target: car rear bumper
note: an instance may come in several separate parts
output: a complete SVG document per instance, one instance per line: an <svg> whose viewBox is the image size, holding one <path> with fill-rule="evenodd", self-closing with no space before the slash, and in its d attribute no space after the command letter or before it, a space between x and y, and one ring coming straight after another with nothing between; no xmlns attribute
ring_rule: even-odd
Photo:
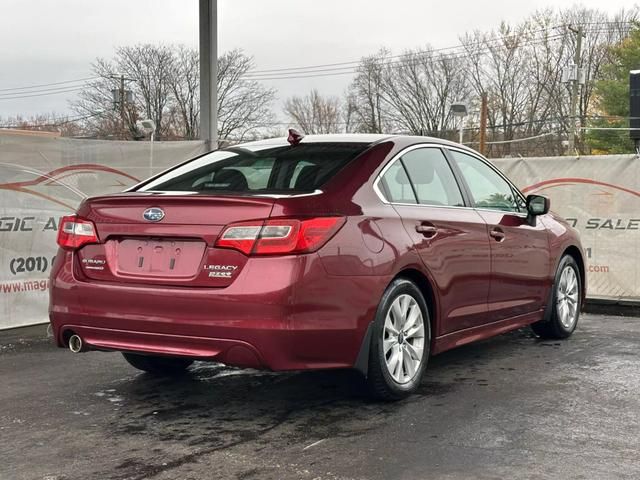
<svg viewBox="0 0 640 480"><path fill-rule="evenodd" d="M50 296L50 318L56 343L63 348L72 332L80 336L87 350L111 350L186 357L204 360L218 361L235 366L281 370L288 370L350 367L354 365L367 327L374 316L379 296L376 291L384 288L382 279L375 277L328 277L317 255L282 257L251 258L243 272L244 278L239 278L227 288L183 288L104 283L79 279L81 273L74 271L72 253L61 252L52 273Z"/></svg>

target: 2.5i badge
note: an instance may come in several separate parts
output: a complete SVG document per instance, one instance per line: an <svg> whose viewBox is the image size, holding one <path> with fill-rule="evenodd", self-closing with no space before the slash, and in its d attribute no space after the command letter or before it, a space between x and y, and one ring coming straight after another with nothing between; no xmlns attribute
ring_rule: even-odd
<svg viewBox="0 0 640 480"><path fill-rule="evenodd" d="M204 265L204 270L209 272L208 275L211 278L231 278L233 274L238 267L239 266L233 265Z"/></svg>

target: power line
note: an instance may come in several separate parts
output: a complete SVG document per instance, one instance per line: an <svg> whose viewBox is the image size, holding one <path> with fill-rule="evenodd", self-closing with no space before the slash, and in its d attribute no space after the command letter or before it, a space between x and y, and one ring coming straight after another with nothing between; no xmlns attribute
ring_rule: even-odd
<svg viewBox="0 0 640 480"><path fill-rule="evenodd" d="M356 73L362 61L353 61L334 64L315 65L304 67L291 67L287 69L274 69L272 74L261 72L269 72L269 70L252 71L245 74L242 78L253 80L266 81L335 76ZM451 49L455 48L459 50L442 55L430 57L426 63L430 64L445 60L453 60L481 56L490 52L492 48L498 47L508 36L495 38L491 40L453 47L445 47ZM422 56L433 55L433 53L445 49L422 50L381 58L382 66L400 66L408 64ZM539 45L566 38L564 34L556 34L542 38L533 39L518 44L516 48ZM612 31L612 29L600 29L596 30L586 30L585 33L599 33ZM468 48L482 45L484 48L469 52ZM389 61L388 59L410 57L410 59ZM335 64L337 67L321 69L321 67L330 67ZM522 35L530 35L535 32L526 32ZM339 66L339 65L353 64L355 66ZM551 27L555 29L562 27ZM274 73L279 71L283 73Z"/></svg>
<svg viewBox="0 0 640 480"><path fill-rule="evenodd" d="M69 90L70 89L83 88L91 86L91 84L85 84L81 85L72 85L39 90L33 90L22 92L0 93L0 100L4 97L12 97L18 95L29 95L41 93L49 93L53 94L59 91Z"/></svg>
<svg viewBox="0 0 640 480"><path fill-rule="evenodd" d="M502 35L498 34L492 38L472 43L419 51L410 51L402 54L386 56L380 59L383 67L399 68L417 61L423 64L431 64L441 61L448 61L482 56L512 37L529 36L561 29L568 25L558 25L546 28L530 31L519 32L509 35ZM261 81L270 81L326 77L355 74L362 63L362 59L353 61L251 71L242 76L246 79ZM72 84L104 78L100 76L93 76L70 80L27 86L0 89L0 95L0 101L77 92L83 89L89 85L74 85ZM610 27L589 29L584 33L597 33L617 31L619 26L633 24L633 22L587 22L579 25L613 25ZM548 43L564 38L564 34L555 34L539 38L534 38L517 44L518 48ZM449 51L450 52L434 56L434 53Z"/></svg>
<svg viewBox="0 0 640 480"><path fill-rule="evenodd" d="M265 73L271 73L295 70L302 70L337 66L352 65L354 64L359 65L362 59L356 60L343 62L296 67L280 68L274 69L256 70L252 72L256 74ZM453 50L460 49L465 50L470 45L462 44L453 46L436 48L432 49L412 52L408 52L401 54L393 55L386 57L387 59L400 58L417 54L430 54L436 52L440 52L448 50ZM561 25L525 32L527 35L531 35L565 27L565 25ZM514 34L495 38L488 41L492 43L496 42L500 42L511 36L515 36L518 34ZM473 45L485 45L487 41L479 41L472 44Z"/></svg>
<svg viewBox="0 0 640 480"><path fill-rule="evenodd" d="M486 49L470 52L467 50L468 46L456 47L459 51L452 52L435 56L431 56L439 51L439 49L408 52L401 55L383 57L379 60L383 61L383 66L394 65L402 65L414 62L421 57L427 57L428 63L433 63L444 60L452 60L474 56L478 56L489 51ZM351 66L319 69L323 65L318 65L310 67L297 67L301 71L269 74L252 71L248 73L243 77L258 80L265 80L295 78L306 78L299 75L304 74L312 74L326 72L335 72L335 74L355 73L361 65L361 61L349 62L355 65ZM544 40L538 39L523 43L518 46L530 46L557 40L565 35L557 35L546 37ZM390 61L388 60L401 57L408 57L402 60L396 60ZM483 42L485 46L490 48L494 46ZM312 70L302 71L301 68L309 68ZM328 76L326 75L317 75L320 76Z"/></svg>
<svg viewBox="0 0 640 480"><path fill-rule="evenodd" d="M521 36L528 36L560 29L568 26L563 24L536 30L519 32L508 35L502 35L498 34L493 38L472 43L431 49L408 52L401 54L387 56L382 59L385 66L402 66L423 56L429 56L439 52L450 52L429 59L431 63L444 60L453 60L482 55L510 38ZM362 59L350 61L294 67L257 70L247 72L243 77L249 79L267 81L336 76L356 73L363 60ZM70 80L18 87L0 89L0 95L0 100L7 100L65 93L82 90L80 86L71 84L104 78L100 76L94 76ZM586 30L585 33L599 33L616 31L619 26L632 24L635 22L586 22L579 25L613 25L609 27ZM556 34L539 38L520 43L518 47L530 46L545 43L563 38L564 34ZM468 50L474 47L484 47L472 52ZM67 86L54 88L34 89L46 87L55 87L61 85Z"/></svg>
<svg viewBox="0 0 640 480"><path fill-rule="evenodd" d="M31 89L52 86L62 85L66 84L84 82L90 80L102 78L98 76L94 76L92 77L88 77L77 79L57 82L35 85L0 89L0 92L5 91L30 90Z"/></svg>
<svg viewBox="0 0 640 480"><path fill-rule="evenodd" d="M13 96L9 97L0 97L0 101L5 100L11 100L25 98L44 96L75 92L85 90L85 87L75 87L67 89L58 91L54 91L46 93L29 94Z"/></svg>
<svg viewBox="0 0 640 480"><path fill-rule="evenodd" d="M528 36L560 29L567 27L567 25L563 24L542 29L520 32L509 35L498 35L494 38L480 41L469 44L464 44L427 50L408 52L401 54L384 57L384 60L395 59L425 55L431 55L435 53L450 50L460 50L461 52L453 51L446 55L456 55L462 52L467 52L469 48L474 46L491 47L498 45L511 37ZM361 59L351 61L303 66L272 69L255 70L248 73L246 77L279 77L282 75L294 75L324 71L353 69L360 65L362 61ZM532 39L517 46L526 46L545 43L550 40L554 40L558 38L563 38L565 34L556 34L543 38ZM601 29L591 29L586 31L586 33L598 33L616 31L613 27ZM617 25L624 25L631 24L634 22L603 22L600 26L609 23Z"/></svg>
<svg viewBox="0 0 640 480"><path fill-rule="evenodd" d="M419 61L419 57L424 56L432 52L415 53L413 58L406 60L386 61L385 58L380 66L385 67L399 68L406 65L409 65L417 61L428 65L443 61L458 60L464 58L478 57L489 53L489 50L477 50L473 52L456 52L455 56L453 54L430 57ZM353 67L346 67L326 70L330 72L334 69L333 73L316 73L322 70L318 70L307 72L298 72L298 74L275 76L249 76L252 74L246 74L243 78L251 80L265 81L266 80L282 80L304 78L324 77L357 73L359 66ZM547 42L560 40L563 36L558 34L558 36L550 37L543 42L538 41L534 42L529 42L520 46L529 46ZM404 55L413 55L410 53ZM336 71L338 70L347 70L345 71Z"/></svg>

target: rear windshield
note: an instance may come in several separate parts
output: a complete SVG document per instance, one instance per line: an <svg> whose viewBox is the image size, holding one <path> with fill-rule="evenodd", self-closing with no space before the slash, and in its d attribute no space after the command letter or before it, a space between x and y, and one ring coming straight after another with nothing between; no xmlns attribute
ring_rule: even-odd
<svg viewBox="0 0 640 480"><path fill-rule="evenodd" d="M291 146L255 146L231 148L216 151L197 158L165 173L136 190L141 191L179 191L214 193L283 194L302 192L311 192L322 186L350 161L370 146L364 143L316 143Z"/></svg>

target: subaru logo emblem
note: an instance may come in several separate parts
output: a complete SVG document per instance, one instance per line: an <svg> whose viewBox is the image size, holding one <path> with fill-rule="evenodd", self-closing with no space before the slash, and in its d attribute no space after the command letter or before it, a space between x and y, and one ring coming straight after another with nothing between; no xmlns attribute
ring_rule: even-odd
<svg viewBox="0 0 640 480"><path fill-rule="evenodd" d="M154 208L149 208L144 211L143 214L143 218L146 220L153 222L157 222L163 219L165 215L165 213L161 208L153 207Z"/></svg>

